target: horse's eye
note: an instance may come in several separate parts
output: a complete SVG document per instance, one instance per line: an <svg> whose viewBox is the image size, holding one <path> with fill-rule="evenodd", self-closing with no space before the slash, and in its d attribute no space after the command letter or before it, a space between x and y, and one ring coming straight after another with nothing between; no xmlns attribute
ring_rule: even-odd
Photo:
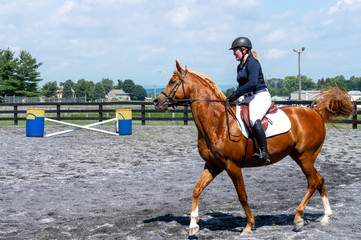
<svg viewBox="0 0 361 240"><path fill-rule="evenodd" d="M170 79L169 84L172 85L176 82L174 79Z"/></svg>

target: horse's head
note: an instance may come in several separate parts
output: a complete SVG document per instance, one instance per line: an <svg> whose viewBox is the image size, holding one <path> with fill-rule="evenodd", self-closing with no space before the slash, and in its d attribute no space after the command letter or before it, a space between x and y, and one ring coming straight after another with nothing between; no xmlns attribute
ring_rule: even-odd
<svg viewBox="0 0 361 240"><path fill-rule="evenodd" d="M165 89L153 102L156 109L159 110L166 111L169 107L173 107L179 104L180 100L182 99L186 99L187 97L185 83L184 83L187 76L188 70L186 69L182 69L177 60L176 63L176 69L174 72Z"/></svg>

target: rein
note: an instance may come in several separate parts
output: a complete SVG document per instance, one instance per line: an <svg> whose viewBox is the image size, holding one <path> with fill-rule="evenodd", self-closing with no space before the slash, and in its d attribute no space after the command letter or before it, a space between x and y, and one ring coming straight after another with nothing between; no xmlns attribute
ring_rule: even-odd
<svg viewBox="0 0 361 240"><path fill-rule="evenodd" d="M189 70L185 70L182 75L176 73L173 75L179 76L180 78L176 85L173 88L169 94L168 94L163 91L160 93L166 96L168 105L174 108L175 104L175 102L182 102L186 103L189 102L190 104L195 101L199 101L216 102L225 103L225 106L226 118L229 140L235 142L239 142L240 140L237 141L232 139L231 137L238 138L242 136L242 134L238 135L235 135L231 133L229 122L229 114L234 118L239 125L240 125L239 121L236 116L231 107L231 105L228 99L224 100L206 99L191 99L187 98L183 99L174 99L174 97L176 93L180 86L181 85L182 85L183 93L186 98L186 95L184 87L184 79L186 76Z"/></svg>

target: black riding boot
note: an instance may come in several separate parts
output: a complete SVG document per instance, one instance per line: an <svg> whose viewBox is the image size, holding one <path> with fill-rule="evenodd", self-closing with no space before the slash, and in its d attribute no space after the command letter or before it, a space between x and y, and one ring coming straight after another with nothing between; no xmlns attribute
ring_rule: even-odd
<svg viewBox="0 0 361 240"><path fill-rule="evenodd" d="M259 153L256 153L252 156L255 158L262 161L267 164L269 164L271 163L269 154L267 149L267 145L265 131L262 125L260 120L258 118L252 128L252 130L254 134L254 136L258 143L259 147Z"/></svg>

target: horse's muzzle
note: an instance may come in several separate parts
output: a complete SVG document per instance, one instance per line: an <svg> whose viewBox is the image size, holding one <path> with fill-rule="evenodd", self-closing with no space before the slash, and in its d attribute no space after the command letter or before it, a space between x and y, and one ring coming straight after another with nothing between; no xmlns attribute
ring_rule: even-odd
<svg viewBox="0 0 361 240"><path fill-rule="evenodd" d="M154 99L153 103L156 110L163 111L167 111L169 106L169 101L168 103L167 98L156 97L158 98Z"/></svg>

